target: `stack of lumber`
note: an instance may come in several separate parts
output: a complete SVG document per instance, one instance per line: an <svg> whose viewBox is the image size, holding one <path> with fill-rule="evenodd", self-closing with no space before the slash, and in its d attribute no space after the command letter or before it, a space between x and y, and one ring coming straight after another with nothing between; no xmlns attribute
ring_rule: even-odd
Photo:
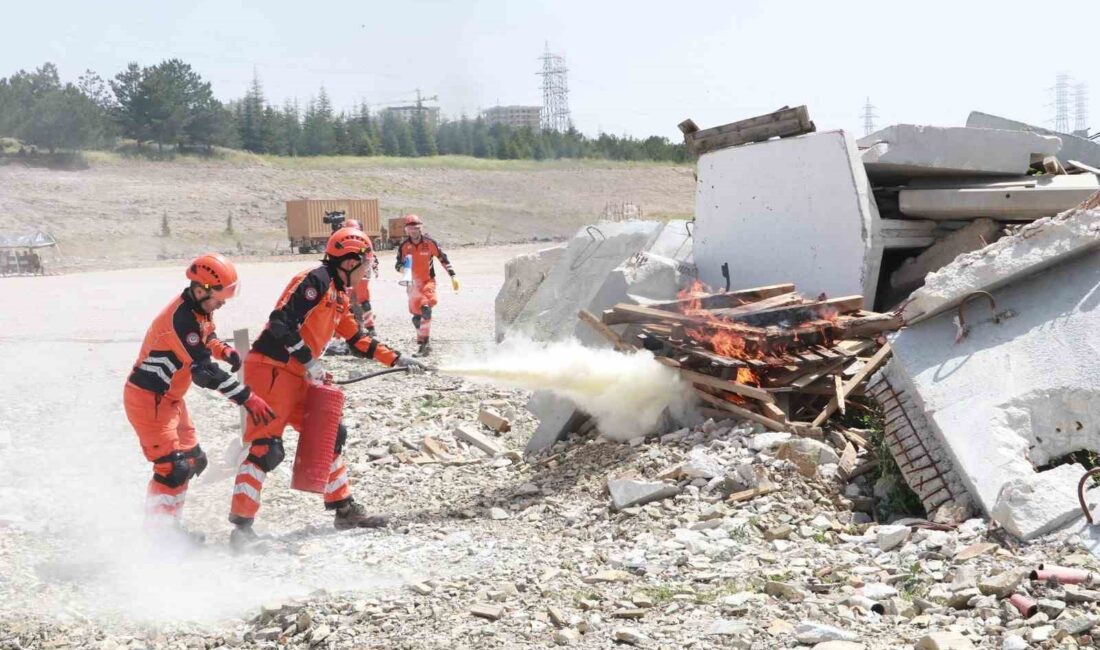
<svg viewBox="0 0 1100 650"><path fill-rule="evenodd" d="M865 311L862 296L808 299L797 293L792 283L734 291L710 292L698 285L675 301L645 305L620 304L603 312L599 319L583 311L580 317L609 338L619 350L641 347L653 352L660 362L677 369L709 407L761 423L769 429L781 431L820 426L835 412L846 413L847 398L861 394L865 383L887 358L891 350L882 334L902 326L899 316ZM619 336L611 326L629 324L625 336Z"/></svg>

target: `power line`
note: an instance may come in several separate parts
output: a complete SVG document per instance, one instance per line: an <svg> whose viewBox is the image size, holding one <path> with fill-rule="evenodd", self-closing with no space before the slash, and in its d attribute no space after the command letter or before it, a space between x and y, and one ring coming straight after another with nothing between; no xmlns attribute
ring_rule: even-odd
<svg viewBox="0 0 1100 650"><path fill-rule="evenodd" d="M1069 133L1069 94L1070 76L1065 73L1061 73L1056 76L1056 84L1054 88L1055 99L1054 104L1055 109L1054 126L1054 130L1060 133Z"/></svg>
<svg viewBox="0 0 1100 650"><path fill-rule="evenodd" d="M1087 136L1089 128L1088 105L1088 85L1084 82L1079 82L1074 87L1074 133Z"/></svg>
<svg viewBox="0 0 1100 650"><path fill-rule="evenodd" d="M568 88L567 71L564 56L551 53L547 41L544 54L539 58L543 61L542 71L536 74L542 77L543 105L541 115L541 127L545 130L564 132L573 128L568 103Z"/></svg>

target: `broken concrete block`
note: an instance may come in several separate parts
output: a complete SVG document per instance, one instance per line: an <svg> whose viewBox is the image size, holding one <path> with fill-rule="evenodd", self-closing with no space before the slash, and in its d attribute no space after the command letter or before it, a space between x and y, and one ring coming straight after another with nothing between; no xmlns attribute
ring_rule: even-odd
<svg viewBox="0 0 1100 650"><path fill-rule="evenodd" d="M479 412L479 421L485 426L500 433L509 432L511 428L509 421L493 408L487 407L482 407Z"/></svg>
<svg viewBox="0 0 1100 650"><path fill-rule="evenodd" d="M1030 275L1100 246L1100 209L1075 209L1052 218L1039 220L1022 228L1016 235L1001 239L987 247L958 257L952 263L927 277L924 286L915 292L903 309L902 316L906 323L913 324L955 306L967 295L980 290L990 291L1026 275Z"/></svg>
<svg viewBox="0 0 1100 650"><path fill-rule="evenodd" d="M526 305L529 300L550 272L565 254L566 246L562 245L515 257L505 264L505 279L497 295L495 302L495 329L496 339L499 343L504 338L506 331Z"/></svg>
<svg viewBox="0 0 1100 650"><path fill-rule="evenodd" d="M665 226L656 221L638 221L612 222L602 221L597 224L580 229L568 243L564 253L517 315L511 327L537 341L548 341L566 339L574 330L579 310L587 307L603 285L609 273L646 248Z"/></svg>
<svg viewBox="0 0 1100 650"><path fill-rule="evenodd" d="M494 621L499 620L503 615L505 607L485 604L476 604L471 606L469 611L473 616L483 618Z"/></svg>
<svg viewBox="0 0 1100 650"><path fill-rule="evenodd" d="M701 449L695 448L689 454L689 460L680 466L680 471L681 475L691 478L702 478L709 479L724 476L724 471L721 465L718 461Z"/></svg>
<svg viewBox="0 0 1100 650"><path fill-rule="evenodd" d="M494 441L488 438L481 433L468 426L460 425L454 428L452 433L456 439L461 440L481 450L490 456L495 456L502 453L504 449Z"/></svg>
<svg viewBox="0 0 1100 650"><path fill-rule="evenodd" d="M608 487L612 501L613 509L620 510L630 507L668 498L679 494L680 490L677 485L660 482L655 482L632 479L608 479Z"/></svg>
<svg viewBox="0 0 1100 650"><path fill-rule="evenodd" d="M728 148L703 154L698 160L694 257L702 281L714 287L725 287L721 266L727 263L733 288L792 282L805 294L875 296L883 247L878 239L879 215L854 138L842 131L830 131Z"/></svg>
<svg viewBox="0 0 1100 650"><path fill-rule="evenodd" d="M539 419L539 424L524 450L529 454L534 454L553 445L562 435L573 430L589 417L578 409L572 401L554 394L548 391L535 391L527 403L528 410Z"/></svg>
<svg viewBox="0 0 1100 650"><path fill-rule="evenodd" d="M966 123L967 127L1033 132L1039 134L1058 137L1061 141L1061 147L1057 153L1057 157L1063 162L1074 160L1096 167L1100 167L1100 143L1084 138L1070 134L1059 133L1051 130L1021 122L985 113L975 111L970 113Z"/></svg>
<svg viewBox="0 0 1100 650"><path fill-rule="evenodd" d="M1077 496L1077 483L1087 470L1081 464L1066 464L1047 471L1018 478L1004 484L991 513L992 518L1012 534L1026 541L1057 530L1077 518L1083 516Z"/></svg>
<svg viewBox="0 0 1100 650"><path fill-rule="evenodd" d="M875 528L875 535L876 543L881 550L888 551L902 544L909 538L911 531L908 526L900 525L886 525Z"/></svg>
<svg viewBox="0 0 1100 650"><path fill-rule="evenodd" d="M937 312L977 290L993 291L999 316L996 320L986 298L968 305L966 312L967 335L958 342L957 312L940 313L901 330L892 342L894 358L885 370L895 391L911 401L912 411L923 416L928 433L939 442L977 507L992 514L1007 483L1024 480L1005 496L1000 512L1006 526L1028 535L1041 534L1077 508L1075 497L1039 513L1046 521L1031 518L1026 509L1016 514L1012 505L1024 496L1036 469L1077 450L1100 451L1100 373L1096 356L1082 347L1100 331L1100 310L1095 309L1095 296L1100 295L1100 210L1089 210L1034 223L978 252L964 255L931 276L906 308L918 315ZM895 456L904 474L907 463L913 467L928 467L927 459ZM935 481L936 468L925 480Z"/></svg>
<svg viewBox="0 0 1100 650"><path fill-rule="evenodd" d="M896 182L923 176L994 175L1025 174L1033 162L1057 153L1061 146L1061 138L1018 131L981 128L923 126L902 124L882 129L859 139L857 143L862 151L861 158L869 176L875 182Z"/></svg>
<svg viewBox="0 0 1100 650"><path fill-rule="evenodd" d="M956 632L933 632L921 638L914 646L914 650L974 650L976 647L969 639Z"/></svg>
<svg viewBox="0 0 1100 650"><path fill-rule="evenodd" d="M905 261L891 276L890 281L892 287L899 290L911 291L923 285L925 276L940 269L953 261L961 254L981 249L997 240L1001 236L1002 228L1000 224L990 219L977 219L966 226L950 234L933 244L929 248L918 255Z"/></svg>
<svg viewBox="0 0 1100 650"><path fill-rule="evenodd" d="M800 473L805 476L816 476L818 465L833 464L839 464L839 457L831 446L816 440L805 438L796 438L782 444L777 451L776 457L783 460L789 460L797 466Z"/></svg>
<svg viewBox="0 0 1100 650"><path fill-rule="evenodd" d="M763 451L773 449L788 441L792 438L792 434L785 432L764 432L753 436L749 444L750 448L755 451Z"/></svg>
<svg viewBox="0 0 1100 650"><path fill-rule="evenodd" d="M899 193L899 210L907 217L938 220L957 220L987 217L1003 221L1026 221L1052 216L1074 207L1089 198L1100 189L1100 180L1093 174L1059 175L1034 177L1014 187L1005 187L1003 183L982 187L902 189Z"/></svg>

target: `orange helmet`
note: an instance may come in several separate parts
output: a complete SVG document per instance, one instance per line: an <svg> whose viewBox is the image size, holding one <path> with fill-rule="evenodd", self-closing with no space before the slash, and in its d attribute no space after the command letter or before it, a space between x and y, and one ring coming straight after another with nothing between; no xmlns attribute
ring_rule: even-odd
<svg viewBox="0 0 1100 650"><path fill-rule="evenodd" d="M225 300L235 296L239 286L238 275L234 265L222 255L215 253L209 253L196 258L189 266L185 274L188 279L201 285L206 289L212 290L214 297Z"/></svg>
<svg viewBox="0 0 1100 650"><path fill-rule="evenodd" d="M328 240L325 250L326 255L331 258L340 258L348 255L355 254L363 257L372 254L372 245L368 236L357 228L344 227L332 234Z"/></svg>
<svg viewBox="0 0 1100 650"><path fill-rule="evenodd" d="M345 221L344 227L348 228L352 228L362 230L361 224L358 220L354 219L349 219Z"/></svg>
<svg viewBox="0 0 1100 650"><path fill-rule="evenodd" d="M404 222L405 227L416 226L422 226L423 223L420 217L414 214L410 214L405 217Z"/></svg>

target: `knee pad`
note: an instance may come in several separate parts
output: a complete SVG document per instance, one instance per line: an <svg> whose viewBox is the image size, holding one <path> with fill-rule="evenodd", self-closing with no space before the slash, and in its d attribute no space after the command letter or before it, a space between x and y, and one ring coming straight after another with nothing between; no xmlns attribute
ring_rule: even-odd
<svg viewBox="0 0 1100 650"><path fill-rule="evenodd" d="M421 307L421 315L424 320L431 320L432 316L432 308L426 304Z"/></svg>
<svg viewBox="0 0 1100 650"><path fill-rule="evenodd" d="M184 458L188 459L191 470L191 477L198 476L207 468L208 464L207 456L200 446L196 446L182 454Z"/></svg>
<svg viewBox="0 0 1100 650"><path fill-rule="evenodd" d="M251 444L247 459L253 463L265 472L269 472L273 470L284 460L285 455L282 438L264 438L255 440ZM255 450L260 446L266 446L266 451L258 454Z"/></svg>
<svg viewBox="0 0 1100 650"><path fill-rule="evenodd" d="M191 465L188 459L179 451L175 451L154 461L154 472L153 479L157 482L170 488L177 488L185 485L191 476Z"/></svg>
<svg viewBox="0 0 1100 650"><path fill-rule="evenodd" d="M412 324L413 324L415 328L419 328L421 323L421 316L419 315L414 315L412 318Z"/></svg>
<svg viewBox="0 0 1100 650"><path fill-rule="evenodd" d="M347 438L347 430L343 422L339 422L334 451L336 455L341 454Z"/></svg>

